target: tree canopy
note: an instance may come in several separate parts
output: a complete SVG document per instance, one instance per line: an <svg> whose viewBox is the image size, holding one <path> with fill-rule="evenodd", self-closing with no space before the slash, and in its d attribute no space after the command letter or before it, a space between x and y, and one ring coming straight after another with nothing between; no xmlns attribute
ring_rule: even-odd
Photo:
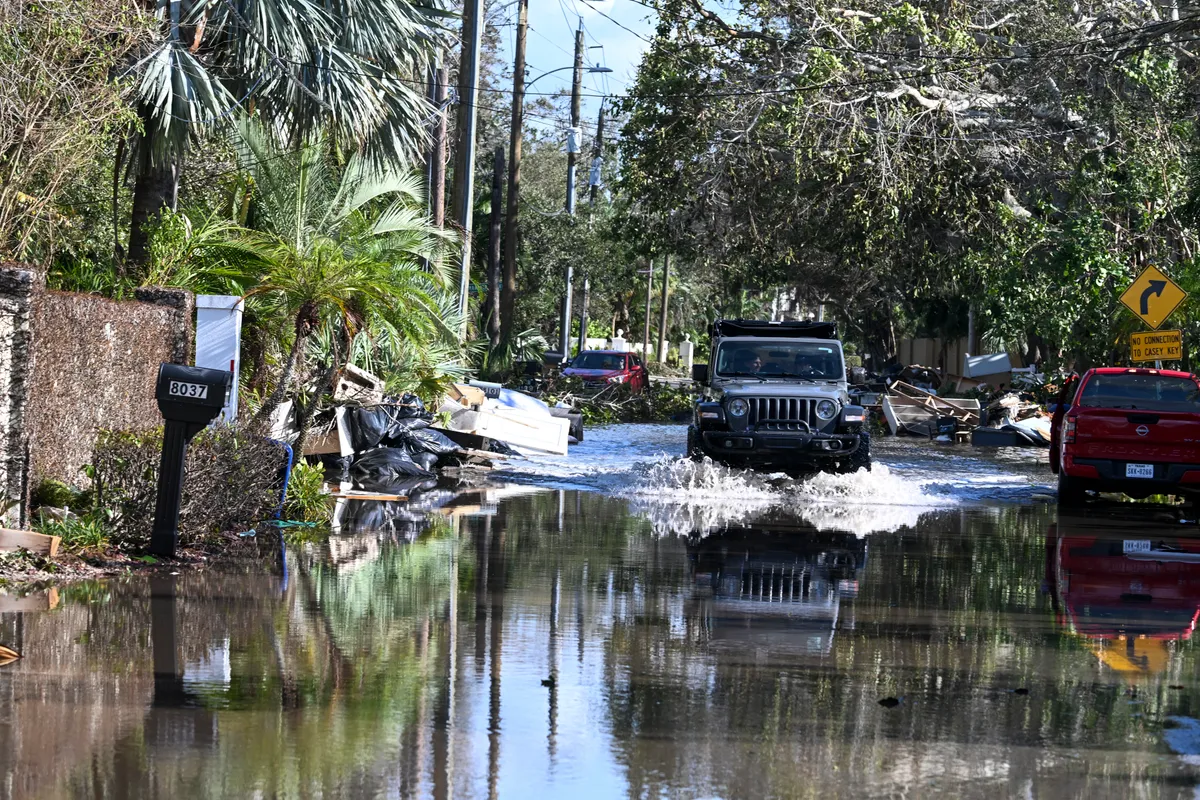
<svg viewBox="0 0 1200 800"><path fill-rule="evenodd" d="M694 0L660 0L658 32L624 107L622 191L633 200L629 229L643 240L669 241L679 253L732 266L737 280L758 287L799 286L809 302L833 305L863 338L882 343L899 316L961 328L967 299L976 301L992 335L1009 343L1044 337L1055 353L1064 346L1083 357L1099 357L1114 321L1116 292L1133 268L1153 260L1190 275L1197 244L1194 213L1196 60L1190 49L1200 18L1152 5L1029 3L862 3L852 9L821 1L743 2L717 10ZM1097 334L1093 343L1077 335L1082 328Z"/></svg>

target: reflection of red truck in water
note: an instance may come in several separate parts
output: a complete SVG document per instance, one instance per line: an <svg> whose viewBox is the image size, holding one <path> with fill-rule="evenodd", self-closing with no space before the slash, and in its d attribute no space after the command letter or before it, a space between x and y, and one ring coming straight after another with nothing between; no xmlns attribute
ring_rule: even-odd
<svg viewBox="0 0 1200 800"><path fill-rule="evenodd" d="M1200 539L1182 537L1172 528L1104 529L1066 518L1049 528L1046 547L1046 581L1051 592L1059 624L1085 639L1101 661L1111 668L1126 674L1153 674L1165 668L1169 655L1168 641L1190 639L1200 613Z"/></svg>

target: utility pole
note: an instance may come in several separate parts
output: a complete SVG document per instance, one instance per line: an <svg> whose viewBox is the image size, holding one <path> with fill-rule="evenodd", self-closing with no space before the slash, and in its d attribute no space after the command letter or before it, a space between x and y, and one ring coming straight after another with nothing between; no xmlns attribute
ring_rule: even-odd
<svg viewBox="0 0 1200 800"><path fill-rule="evenodd" d="M458 109L456 123L456 139L454 193L455 216L463 235L460 281L459 310L465 319L469 292L473 217L473 202L479 56L483 26L482 13L482 0L466 0L463 17L462 38L462 51L458 81Z"/></svg>
<svg viewBox="0 0 1200 800"><path fill-rule="evenodd" d="M586 345L588 322L588 307L590 299L590 278L585 274L583 277L583 285L581 301L580 318L580 332L578 340L578 351L582 353L586 349Z"/></svg>
<svg viewBox="0 0 1200 800"><path fill-rule="evenodd" d="M601 169L603 150L603 141L605 118L605 106L602 98L599 112L593 148L593 158L589 183L589 205L594 207L601 181Z"/></svg>
<svg viewBox="0 0 1200 800"><path fill-rule="evenodd" d="M644 363L649 363L649 351L651 319L651 309L654 269L653 259L651 258L648 263L645 324L643 343L643 350L642 354Z"/></svg>
<svg viewBox="0 0 1200 800"><path fill-rule="evenodd" d="M514 63L512 110L510 130L507 209L505 221L503 277L500 302L501 314L501 341L510 341L514 321L518 248L519 244L519 193L523 135L523 108L525 92L525 60L528 17L528 0L519 0Z"/></svg>
<svg viewBox="0 0 1200 800"><path fill-rule="evenodd" d="M581 25L576 32L575 43L573 77L571 99L571 129L568 136L567 173L567 194L565 210L573 217L575 211L576 159L580 148L581 102L581 88L583 72L584 44L584 33Z"/></svg>
<svg viewBox="0 0 1200 800"><path fill-rule="evenodd" d="M581 89L583 70L584 44L584 33L581 25L576 31L571 102L571 127L568 133L567 192L565 209L568 215L573 217L575 213L575 191L576 155L579 148L581 104ZM562 306L561 329L560 341L564 358L570 357L570 329L573 281L573 265L569 261L564 272L565 286Z"/></svg>
<svg viewBox="0 0 1200 800"><path fill-rule="evenodd" d="M670 254L665 254L663 260L663 270L661 295L658 349L656 353L657 359L660 363L665 363L668 350L667 341L668 300L670 273Z"/></svg>
<svg viewBox="0 0 1200 800"><path fill-rule="evenodd" d="M504 148L498 145L494 152L493 172L491 190L491 207L489 231L488 269L487 280L486 327L492 349L500 346L500 302L502 211L504 174Z"/></svg>
<svg viewBox="0 0 1200 800"><path fill-rule="evenodd" d="M596 135L593 147L593 158L589 182L589 206L594 208L600 179L600 168L602 152L605 115L604 103L602 99L599 112ZM582 353L586 346L588 319L588 314L590 299L590 277L585 273L583 280L583 290L580 314L580 331L578 349ZM589 218L589 226L594 221Z"/></svg>
<svg viewBox="0 0 1200 800"><path fill-rule="evenodd" d="M444 63L437 66L430 65L428 98L436 110L436 122L427 161L426 170L429 214L437 228L445 226L445 175L447 148L447 112L443 107L447 98L448 69Z"/></svg>

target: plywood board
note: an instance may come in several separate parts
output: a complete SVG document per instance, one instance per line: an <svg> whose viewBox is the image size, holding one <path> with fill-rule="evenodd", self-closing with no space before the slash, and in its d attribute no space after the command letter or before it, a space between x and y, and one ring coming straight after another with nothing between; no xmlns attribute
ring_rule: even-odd
<svg viewBox="0 0 1200 800"><path fill-rule="evenodd" d="M34 554L54 558L57 554L61 538L27 531L0 528L0 551L9 551L24 549Z"/></svg>

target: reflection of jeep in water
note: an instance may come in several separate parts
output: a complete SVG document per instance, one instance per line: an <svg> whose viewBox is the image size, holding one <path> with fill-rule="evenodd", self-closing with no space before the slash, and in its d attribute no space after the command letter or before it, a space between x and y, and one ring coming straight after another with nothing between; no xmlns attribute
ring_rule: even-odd
<svg viewBox="0 0 1200 800"><path fill-rule="evenodd" d="M706 622L709 645L743 653L749 648L781 653L829 655L845 602L857 597L860 579L867 562L867 542L851 534L834 531L822 531L807 525L787 522L751 521L744 525L707 532L689 541L688 553L694 585L705 593L697 596L698 612Z"/></svg>
<svg viewBox="0 0 1200 800"><path fill-rule="evenodd" d="M692 376L706 387L705 396L697 403L688 433L688 454L694 458L706 456L729 465L776 469L792 472L829 471L851 472L870 467L869 441L864 409L850 402L841 343L837 338L834 322L782 322L719 320L712 326L712 365L697 364Z"/></svg>

